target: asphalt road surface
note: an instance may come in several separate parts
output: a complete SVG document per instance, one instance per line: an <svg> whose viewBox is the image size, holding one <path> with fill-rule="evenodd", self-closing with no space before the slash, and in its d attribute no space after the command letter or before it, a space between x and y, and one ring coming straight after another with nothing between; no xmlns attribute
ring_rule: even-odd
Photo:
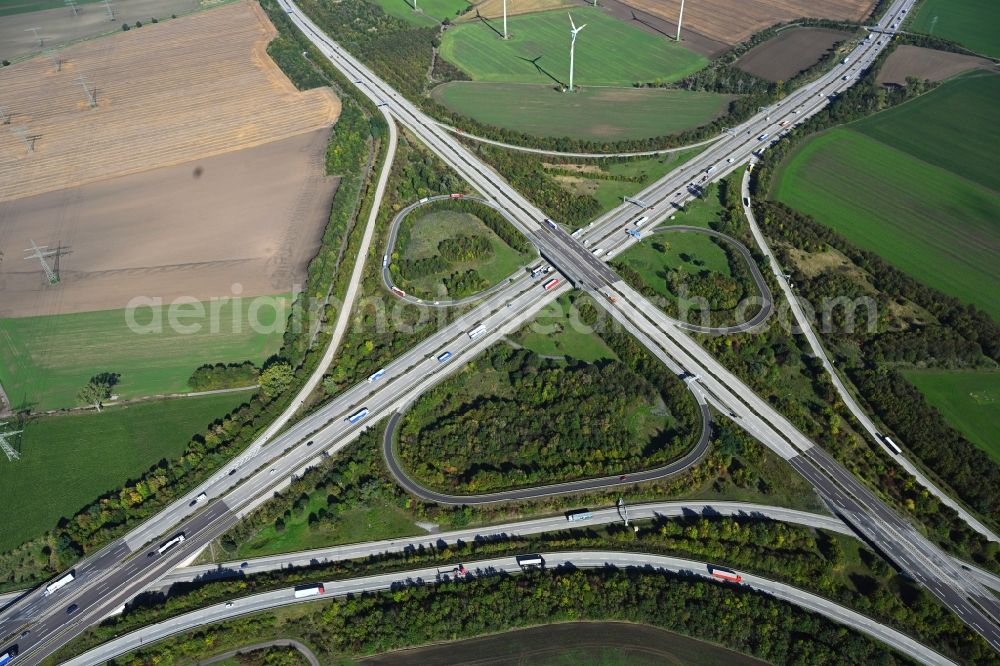
<svg viewBox="0 0 1000 666"><path fill-rule="evenodd" d="M76 658L64 662L64 666L88 666L102 663L147 644L201 626L245 615L299 603L311 603L332 597L381 591L403 586L432 584L436 582L491 575L515 575L522 572L514 557L506 556L466 564L467 573L463 575L455 568L444 571L438 567L427 567L404 572L384 574L355 579L323 582L325 594L301 599L294 598L294 588L287 588L235 599L166 620L114 639ZM743 585L796 605L867 634L920 663L936 666L952 666L953 662L901 632L887 627L861 614L816 595L773 580L737 571ZM711 564L679 558L645 554L602 551L541 553L547 568L574 567L578 569L613 567L666 571L714 580L711 574Z"/></svg>
<svg viewBox="0 0 1000 666"><path fill-rule="evenodd" d="M341 449L374 419L396 411L508 331L514 330L567 288L566 283L544 293L535 285L512 285L447 325L393 362L378 386L354 386L249 456L241 456L232 467L222 471L122 539L130 553L182 529L193 536L162 558L163 566L133 564L139 558L93 556L80 563L77 581L48 598L34 591L0 615L3 633L19 628L27 618L48 630L42 638L33 630L18 662L35 663L105 613L106 606L148 587L179 560L197 553L210 532L257 506L323 454ZM829 457L813 451L816 446L637 293L619 281L611 269L556 224L549 224L534 206L429 119L321 33L286 0L281 1L291 17L339 69L486 196L505 209L565 278L593 294L617 295L617 304L608 311L663 361L680 373L695 374L708 402L795 465L871 544L884 542L884 553L1000 649L1000 633L994 619L1000 615L996 599ZM763 130L780 131L771 125L806 116L827 104L827 96L855 83L853 73L845 83L840 76L871 60L880 49L874 42L857 47L848 66L840 67L790 95L770 109L733 130L732 136L714 143L706 151L644 191L657 213L651 227L669 214L660 204L735 170L760 143L755 138ZM896 0L882 22L892 21L913 0ZM481 323L490 333L471 341L465 332ZM60 613L71 600L81 606L67 623ZM364 406L370 421L345 420ZM225 502L194 503L200 491L211 500L225 495ZM624 213L622 206L603 218L600 228ZM630 235L615 246L615 252L629 246ZM451 353L446 362L437 359L444 350ZM104 596L88 596L103 588Z"/></svg>

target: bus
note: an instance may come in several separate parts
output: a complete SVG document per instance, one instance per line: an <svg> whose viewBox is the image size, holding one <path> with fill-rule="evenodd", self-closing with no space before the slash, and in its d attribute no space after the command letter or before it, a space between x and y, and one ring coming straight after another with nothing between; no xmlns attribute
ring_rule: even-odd
<svg viewBox="0 0 1000 666"><path fill-rule="evenodd" d="M551 290L559 284L559 278L553 278L545 282L542 286L544 290Z"/></svg>
<svg viewBox="0 0 1000 666"><path fill-rule="evenodd" d="M68 571L68 573L54 581L45 588L44 595L47 596L55 592L71 582L75 579L75 570Z"/></svg>
<svg viewBox="0 0 1000 666"><path fill-rule="evenodd" d="M322 595L326 592L323 584L314 584L308 585L298 586L294 588L294 598L303 598L313 596Z"/></svg>
<svg viewBox="0 0 1000 666"><path fill-rule="evenodd" d="M386 374L386 370L383 368L370 375L367 380L370 383L374 383L380 379Z"/></svg>
<svg viewBox="0 0 1000 666"><path fill-rule="evenodd" d="M346 419L349 423L354 424L365 418L369 414L369 410L367 408L363 408L351 415Z"/></svg>
<svg viewBox="0 0 1000 666"><path fill-rule="evenodd" d="M401 297L405 297L406 296L406 292L399 288L395 286L393 286L391 290L392 292Z"/></svg>
<svg viewBox="0 0 1000 666"><path fill-rule="evenodd" d="M460 193L452 193L451 195L450 193L450 198L457 199L464 198L466 194Z"/></svg>
<svg viewBox="0 0 1000 666"><path fill-rule="evenodd" d="M488 331L484 325L479 325L467 333L470 339L474 340L483 335Z"/></svg>
<svg viewBox="0 0 1000 666"><path fill-rule="evenodd" d="M730 582L737 583L741 582L742 578L739 574L731 570L711 565L708 565L709 573L713 576Z"/></svg>
<svg viewBox="0 0 1000 666"><path fill-rule="evenodd" d="M161 555L181 543L185 540L185 536L183 532L182 532L162 544L158 549L158 553Z"/></svg>
<svg viewBox="0 0 1000 666"><path fill-rule="evenodd" d="M582 509L578 510L570 511L566 513L567 520L571 522L583 521L592 519L593 515L591 511L587 509Z"/></svg>
<svg viewBox="0 0 1000 666"><path fill-rule="evenodd" d="M544 218L546 223L551 229L555 230L559 229L556 223L552 220L548 218Z"/></svg>
<svg viewBox="0 0 1000 666"><path fill-rule="evenodd" d="M542 567L544 566L544 559L539 555L533 554L531 555L522 555L516 556L515 560L521 568Z"/></svg>
<svg viewBox="0 0 1000 666"><path fill-rule="evenodd" d="M894 442L891 438L887 436L883 436L883 439L886 444L895 455L900 455L902 452L901 448L897 445Z"/></svg>
<svg viewBox="0 0 1000 666"><path fill-rule="evenodd" d="M18 654L19 650L17 645L13 645L4 652L0 657L0 666L3 666L13 660Z"/></svg>
<svg viewBox="0 0 1000 666"><path fill-rule="evenodd" d="M452 357L452 353L449 351L447 351L437 356L438 362L443 363L450 359Z"/></svg>

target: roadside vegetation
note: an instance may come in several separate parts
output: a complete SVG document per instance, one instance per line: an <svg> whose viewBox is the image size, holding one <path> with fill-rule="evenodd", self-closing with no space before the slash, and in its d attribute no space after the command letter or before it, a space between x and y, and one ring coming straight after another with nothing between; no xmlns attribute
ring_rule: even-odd
<svg viewBox="0 0 1000 666"><path fill-rule="evenodd" d="M692 232L663 230L653 234L645 234L642 241L614 259L612 264L621 277L630 285L655 303L669 315L690 323L716 326L735 325L759 312L760 298L745 259L730 242ZM739 187L740 171L721 182L721 188L713 185L705 189L701 198L687 204L684 210L675 214L670 223L711 228L727 226L742 217ZM757 304L746 308L746 299L753 299ZM704 315L702 306L708 306Z"/></svg>
<svg viewBox="0 0 1000 666"><path fill-rule="evenodd" d="M640 374L654 369L653 363L641 357L637 346L618 350L619 357L635 360L630 364L610 360L594 364L543 359L529 351L515 350L500 342L452 378L424 394L407 413L398 432L398 450L411 478L422 484L448 493L471 494L625 473L664 464L683 455L701 433L698 413L682 382L665 372Z"/></svg>
<svg viewBox="0 0 1000 666"><path fill-rule="evenodd" d="M382 260L387 250L388 234L391 221L400 210L424 197L460 192L469 193L465 184L452 170L404 131L400 133L396 155L376 224L375 238L363 270L358 299L342 344L323 382L323 395L332 397L348 386L362 380L463 312L461 307L433 310L399 300L385 288L382 278Z"/></svg>
<svg viewBox="0 0 1000 666"><path fill-rule="evenodd" d="M967 664L988 664L993 656L988 645L918 586L893 572L876 554L848 536L756 518L696 518L641 520L628 528L617 524L571 529L528 537L506 537L449 545L429 546L402 553L387 553L359 560L347 560L228 579L176 584L167 595L152 593L139 596L123 613L91 629L56 655L60 661L132 628L236 597L318 580L336 580L429 566L447 569L461 563L475 573L477 560L535 552L602 550L651 553L719 563L789 583L855 609ZM565 619L620 619L653 624L674 630L705 625L730 627L726 632L694 635L715 640L728 635L733 642L721 643L763 657L744 641L760 633L761 616L751 628L732 615L770 598L745 589L662 572L622 572L609 568L603 575L631 578L630 585L599 585L602 595L566 593L551 602L557 606L575 608ZM416 618L400 619L411 629L405 642L387 644L382 637L371 650L359 651L356 630L348 630L328 615L335 608L359 608L357 599L337 599L319 609L310 604L298 610L311 618L301 626L310 645L331 655L355 656L429 642L434 637L412 634ZM516 626L529 626L562 618L558 613L512 625L470 623L483 609L473 609L456 617L453 610L445 616L464 632L449 637L472 636ZM721 593L737 594L740 599L707 610L700 621L690 626L682 621L701 601ZM416 587L360 597L369 601L382 598L393 605L392 616L405 612L406 599ZM634 603L611 600L601 614L587 614L586 608L593 600L617 594L610 589L633 589ZM680 596L674 601L676 614L658 605L649 586L670 585ZM549 596L539 592L537 574L527 573L510 584L539 600ZM438 580L434 592L435 603L446 603L456 588ZM509 580L504 575L461 580L479 593L492 580ZM833 649L809 630L810 641L801 641L804 650ZM784 610L769 617L796 615L799 623L812 616L791 605L783 605ZM355 638L333 646L317 632L331 631L339 642L346 632ZM767 639L797 643L783 628ZM217 637L228 635L217 628L206 628ZM488 602L493 619L497 608L494 600ZM839 626L838 636L850 635L850 630ZM286 626L283 630L299 637L299 631ZM649 609L640 616L630 615L638 609ZM263 617L280 618L284 610ZM199 657L199 652L185 652L186 657ZM598 572L578 573L592 579Z"/></svg>
<svg viewBox="0 0 1000 666"><path fill-rule="evenodd" d="M288 383L275 381L271 386L285 386L280 393L257 392L225 417L221 417L181 447L180 453L163 457L159 463L149 466L157 457L148 458L144 471L137 472L122 488L91 497L67 511L55 527L0 555L0 590L28 587L66 568L83 555L93 552L137 523L153 515L224 464L245 447L284 410L287 401L312 372L328 342L330 331L322 328L312 337L313 324L328 320L333 313L321 305L327 296L342 298L360 238L354 221L372 204L368 184L371 167L378 164L385 128L373 104L352 96L349 85L304 38L294 33L287 17L272 0L262 0L262 6L280 32L300 42L299 52L305 49L324 77L336 88L344 108L330 142L327 165L329 174L341 176L319 255L308 265L307 290L293 306L293 314L305 323L300 327L287 327L283 344L272 365L289 367ZM293 67L286 71L293 82L300 83ZM36 536L45 526L33 524ZM310 307L318 300L322 307ZM212 415L219 418L219 407Z"/></svg>
<svg viewBox="0 0 1000 666"><path fill-rule="evenodd" d="M876 307L873 315L865 308L835 308L831 313L829 330L820 329L826 347L845 378L851 380L869 409L885 424L886 430L938 483L995 526L1000 516L1000 466L945 422L900 371L921 368L952 369L995 368L1000 358L1000 328L985 312L927 286L893 266L872 251L860 248L828 227L780 203L764 201L777 168L804 136L902 102L919 89L881 89L874 84L879 62L860 84L838 96L830 106L768 151L754 172L755 213L803 299L818 305L826 298L870 298ZM926 526L931 539L996 571L1000 569L997 544L989 544L887 460L883 452L858 456L858 447L873 448L867 437L844 438L843 429L853 421L827 387L818 394L826 396L837 432L828 448L875 487ZM742 374L756 388L754 372Z"/></svg>

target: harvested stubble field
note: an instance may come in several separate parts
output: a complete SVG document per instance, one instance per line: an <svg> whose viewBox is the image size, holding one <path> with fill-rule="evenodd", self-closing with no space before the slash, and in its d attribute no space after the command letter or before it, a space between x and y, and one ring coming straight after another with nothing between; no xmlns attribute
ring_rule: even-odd
<svg viewBox="0 0 1000 666"><path fill-rule="evenodd" d="M255 3L241 2L75 46L62 52L63 63L58 72L49 57L39 57L0 70L0 104L11 110L13 127L25 126L36 139L30 155L20 137L10 132L0 132L0 201L52 191L116 176L238 150L331 125L339 113L339 102L328 89L298 92L266 54L265 47L276 31ZM97 108L89 108L79 76L96 92Z"/></svg>
<svg viewBox="0 0 1000 666"><path fill-rule="evenodd" d="M777 23L788 22L798 18L823 18L837 20L859 21L868 16L875 4L875 0L702 0L695 3L685 4L684 29L698 33L710 39L730 44L742 42L755 33ZM620 0L627 5L641 11L662 18L675 28L680 5L680 0Z"/></svg>

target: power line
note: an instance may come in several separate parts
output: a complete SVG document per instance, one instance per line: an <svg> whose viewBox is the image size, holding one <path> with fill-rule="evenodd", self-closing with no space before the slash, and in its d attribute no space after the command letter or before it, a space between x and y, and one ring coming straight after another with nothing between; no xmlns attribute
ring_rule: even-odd
<svg viewBox="0 0 1000 666"><path fill-rule="evenodd" d="M25 257L26 260L37 259L39 260L49 282L52 285L58 284L60 280L56 272L51 267L45 257L54 256L58 256L58 250L47 250L47 246L38 247L32 239L31 241L32 247L23 251L32 253Z"/></svg>
<svg viewBox="0 0 1000 666"><path fill-rule="evenodd" d="M23 430L18 430L16 431L0 431L0 448L11 462L20 460L20 453L12 446L8 440L8 438L23 433ZM0 427L6 426L6 423L0 422Z"/></svg>

